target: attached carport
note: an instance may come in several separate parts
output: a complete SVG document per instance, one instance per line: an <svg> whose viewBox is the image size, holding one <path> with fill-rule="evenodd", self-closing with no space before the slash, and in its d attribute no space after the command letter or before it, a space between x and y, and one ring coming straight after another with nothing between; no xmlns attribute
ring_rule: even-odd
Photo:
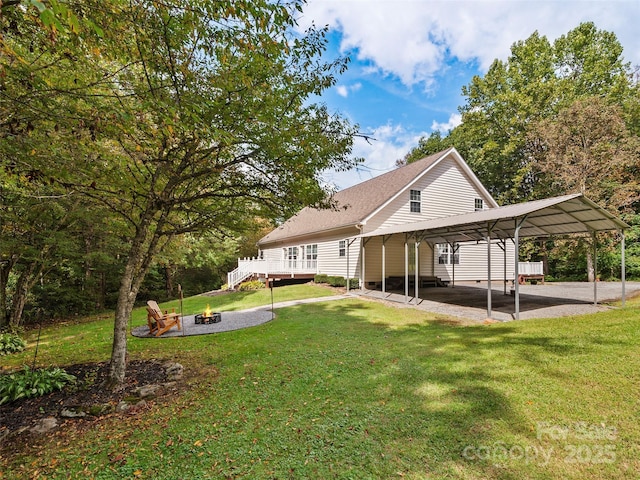
<svg viewBox="0 0 640 480"><path fill-rule="evenodd" d="M630 228L627 224L581 194L573 194L441 218L383 228L360 235L363 252L360 258L365 259L364 251L368 239L375 237L382 237L384 246L385 240L394 235L404 235L405 261L405 302L409 303L409 267L408 242L410 238L415 239L417 246L422 240L433 244L442 243L487 242L487 317L491 318L492 291L491 286L491 242L501 242L512 241L515 246L515 266L514 279L519 278L518 266L520 238L533 237L558 236L573 234L589 234L593 240L594 258L594 267L597 278L597 247L596 236L598 232L617 231L620 235L621 260L622 300L623 306L625 301L625 229ZM520 296L519 281L514 284L515 318L520 319ZM416 256L415 276L415 298L418 299L418 269ZM593 304L597 304L597 282L593 282ZM364 259L361 268L361 284L364 284Z"/></svg>

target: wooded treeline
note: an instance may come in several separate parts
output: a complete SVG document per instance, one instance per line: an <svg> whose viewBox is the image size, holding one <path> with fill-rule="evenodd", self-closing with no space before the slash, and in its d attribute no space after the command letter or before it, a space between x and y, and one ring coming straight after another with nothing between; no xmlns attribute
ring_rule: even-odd
<svg viewBox="0 0 640 480"><path fill-rule="evenodd" d="M623 48L613 33L600 30L592 23L584 23L552 42L537 33L512 45L510 55L506 61L495 60L484 76L476 76L463 90L466 101L460 108L462 123L449 132L437 132L420 140L419 144L398 163L411 162L454 145L500 204L508 204L571 193L582 193L633 226L626 233L627 249L626 262L628 278L640 278L640 96L639 69L624 61ZM592 280L594 274L591 239L582 237L567 239L529 239L522 260L544 260L548 274L560 279L575 280ZM601 279L619 279L621 258L617 234L599 234L598 272Z"/></svg>

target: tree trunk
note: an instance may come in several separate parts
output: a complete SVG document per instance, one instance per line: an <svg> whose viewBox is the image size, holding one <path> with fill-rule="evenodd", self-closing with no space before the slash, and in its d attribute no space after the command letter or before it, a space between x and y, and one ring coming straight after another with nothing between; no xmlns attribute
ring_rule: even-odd
<svg viewBox="0 0 640 480"><path fill-rule="evenodd" d="M0 331L9 325L9 316L7 298L7 290L9 275L14 264L15 263L9 260L7 261L0 261Z"/></svg>
<svg viewBox="0 0 640 480"><path fill-rule="evenodd" d="M28 294L42 272L44 267L35 263L31 263L26 268L19 276L16 286L16 290L12 298L12 306L9 319L9 325L12 327L21 327L24 308L27 302Z"/></svg>
<svg viewBox="0 0 640 480"><path fill-rule="evenodd" d="M587 268L588 278L588 282L594 282L595 280L595 275L593 257L592 253L590 248L587 247L586 256Z"/></svg>
<svg viewBox="0 0 640 480"><path fill-rule="evenodd" d="M164 268L165 276L165 286L167 298L173 298L174 294L173 280L173 276L175 269L174 265L169 264Z"/></svg>
<svg viewBox="0 0 640 480"><path fill-rule="evenodd" d="M117 389L124 381L126 373L127 359L127 325L131 315L139 289L150 267L153 258L159 249L158 245L159 237L155 234L148 238L151 220L143 220L138 228L138 232L132 243L121 280L115 314L114 323L114 337L113 341L109 375L102 387L110 390ZM152 218L153 214L149 214L147 218ZM156 224L156 230L161 228Z"/></svg>

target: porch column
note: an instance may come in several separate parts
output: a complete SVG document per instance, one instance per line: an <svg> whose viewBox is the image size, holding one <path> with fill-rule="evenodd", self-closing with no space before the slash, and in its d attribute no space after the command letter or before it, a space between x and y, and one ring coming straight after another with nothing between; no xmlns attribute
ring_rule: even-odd
<svg viewBox="0 0 640 480"><path fill-rule="evenodd" d="M626 270L625 261L625 235L624 230L621 230L621 277L622 293L621 302L624 308L626 300L625 295Z"/></svg>

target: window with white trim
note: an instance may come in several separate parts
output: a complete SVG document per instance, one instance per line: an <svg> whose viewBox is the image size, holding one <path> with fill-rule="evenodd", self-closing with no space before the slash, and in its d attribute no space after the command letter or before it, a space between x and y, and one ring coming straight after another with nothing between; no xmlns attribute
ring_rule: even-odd
<svg viewBox="0 0 640 480"><path fill-rule="evenodd" d="M317 243L312 245L306 245L306 268L310 269L315 268L317 264L318 252L318 247Z"/></svg>
<svg viewBox="0 0 640 480"><path fill-rule="evenodd" d="M479 211L484 210L484 204L483 199L479 198L476 198L475 201L475 211Z"/></svg>
<svg viewBox="0 0 640 480"><path fill-rule="evenodd" d="M297 266L298 251L298 247L289 247L286 249L286 255L288 262L289 269L290 268L296 268Z"/></svg>
<svg viewBox="0 0 640 480"><path fill-rule="evenodd" d="M456 265L460 264L460 260L458 251L459 245L457 244L452 245L447 243L445 244L437 244L438 258L438 264L443 265L456 264Z"/></svg>
<svg viewBox="0 0 640 480"><path fill-rule="evenodd" d="M421 211L421 191L419 190L410 190L410 212L415 213L420 213Z"/></svg>
<svg viewBox="0 0 640 480"><path fill-rule="evenodd" d="M346 240L340 240L339 243L339 257L346 257Z"/></svg>

